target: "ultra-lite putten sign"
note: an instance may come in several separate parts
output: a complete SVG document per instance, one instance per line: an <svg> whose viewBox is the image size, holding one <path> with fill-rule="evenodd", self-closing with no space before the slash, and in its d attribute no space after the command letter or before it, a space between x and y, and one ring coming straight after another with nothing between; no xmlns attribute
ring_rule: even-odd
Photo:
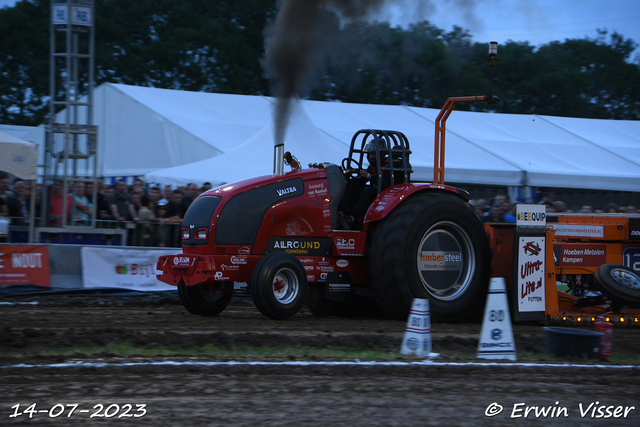
<svg viewBox="0 0 640 427"><path fill-rule="evenodd" d="M67 25L69 21L69 11L71 11L71 24L81 26L92 26L92 8L88 7L72 6L70 9L68 5L52 5L52 25Z"/></svg>

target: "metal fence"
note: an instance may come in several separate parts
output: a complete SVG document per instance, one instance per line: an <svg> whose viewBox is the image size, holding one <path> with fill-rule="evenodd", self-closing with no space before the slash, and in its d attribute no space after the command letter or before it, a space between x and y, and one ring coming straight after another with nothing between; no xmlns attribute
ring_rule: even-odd
<svg viewBox="0 0 640 427"><path fill-rule="evenodd" d="M111 244L113 233L109 233L105 230L113 230L117 229L126 230L126 246L163 247L181 247L181 223L162 224L145 222L121 222L109 220L96 220L96 228L78 227L75 232L73 227L59 227L61 233L70 234L86 234L90 229L90 234L100 236L100 229L104 230L104 244ZM28 222L24 218L0 217L0 242L11 243L29 243L28 233L29 229ZM50 231L55 229L55 225L46 228L50 234L55 234ZM50 243L45 239L41 239L37 243ZM36 224L40 224L40 219L36 218ZM83 242L78 238L79 243Z"/></svg>

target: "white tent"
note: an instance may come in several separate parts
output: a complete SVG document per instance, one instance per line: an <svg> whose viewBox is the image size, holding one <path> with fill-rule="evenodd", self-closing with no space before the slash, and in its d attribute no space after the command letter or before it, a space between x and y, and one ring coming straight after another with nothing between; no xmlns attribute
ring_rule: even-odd
<svg viewBox="0 0 640 427"><path fill-rule="evenodd" d="M215 187L223 183L237 181L256 176L273 174L274 144L274 125L270 122L255 135L239 146L228 152L215 157L188 164L146 174L145 178L146 182L177 186L193 182L199 185L208 181ZM306 167L308 163L330 162L339 164L348 153L348 146L320 132L312 123L299 102L293 102L292 112L285 136L285 150L291 152Z"/></svg>
<svg viewBox="0 0 640 427"><path fill-rule="evenodd" d="M162 184L184 185L189 182L230 182L238 171L243 171L243 178L273 171L272 97L189 92L112 84L105 84L95 89L93 123L99 127L99 177L127 177L142 176ZM640 121L595 120L528 115L496 114L454 111L447 122L445 177L446 183L493 185L516 187L536 186L625 191L640 191ZM348 143L358 129L387 129L405 132L412 146L413 179L430 182L433 178L433 144L435 132L435 118L440 110L403 106L373 105L312 101L301 101L303 120L297 124L293 120L285 142L285 149L293 152L303 163L330 161L337 162L348 154ZM24 139L43 145L45 129L41 128L26 135ZM214 159L225 152L225 157L209 163L204 159ZM189 164L180 169L163 170Z"/></svg>
<svg viewBox="0 0 640 427"><path fill-rule="evenodd" d="M37 150L35 144L23 140L0 131L0 166L0 171L4 171L25 180L35 180L37 177L36 169L37 165Z"/></svg>
<svg viewBox="0 0 640 427"><path fill-rule="evenodd" d="M161 89L106 83L94 89L93 124L98 126L98 151L99 169L97 175L101 177L138 177L152 171L168 168L212 157L235 148L257 133L271 121L271 101L268 97L204 93ZM36 142L43 148L46 128L42 125L26 135L25 139ZM66 118L64 110L58 116L58 122L64 122ZM86 121L86 114L81 110L80 115Z"/></svg>

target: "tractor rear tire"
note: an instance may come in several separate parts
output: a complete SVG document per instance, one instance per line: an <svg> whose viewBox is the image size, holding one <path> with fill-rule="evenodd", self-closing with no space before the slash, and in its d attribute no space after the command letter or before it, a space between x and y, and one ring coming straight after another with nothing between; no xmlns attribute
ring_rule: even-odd
<svg viewBox="0 0 640 427"><path fill-rule="evenodd" d="M483 225L476 213L465 201L453 194L437 192L416 194L398 206L374 231L370 251L369 274L376 297L388 316L400 320L407 320L413 298L429 299L431 317L433 321L449 322L460 321L483 310L491 271L491 257L488 237Z"/></svg>
<svg viewBox="0 0 640 427"><path fill-rule="evenodd" d="M187 286L181 283L178 287L179 296L182 303L186 310L195 315L210 316L215 316L222 312L229 305L233 292L233 282L212 282L199 283L199 285Z"/></svg>
<svg viewBox="0 0 640 427"><path fill-rule="evenodd" d="M250 285L253 302L261 313L270 318L278 320L286 319L295 315L303 306L307 292L308 285L306 272L300 261L294 256L285 252L274 252L263 257L257 264L252 274L252 279Z"/></svg>
<svg viewBox="0 0 640 427"><path fill-rule="evenodd" d="M616 302L624 306L635 308L640 308L640 274L635 270L625 266L611 263L606 263L596 269L594 275L595 283L601 292L608 297L611 301Z"/></svg>

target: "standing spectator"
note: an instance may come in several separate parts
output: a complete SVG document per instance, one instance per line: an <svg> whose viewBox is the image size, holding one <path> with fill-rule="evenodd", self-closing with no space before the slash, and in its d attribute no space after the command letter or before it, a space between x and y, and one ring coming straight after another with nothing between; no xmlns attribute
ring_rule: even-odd
<svg viewBox="0 0 640 427"><path fill-rule="evenodd" d="M112 218L121 224L126 221L137 221L138 217L133 205L131 197L127 193L127 185L123 179L119 179L116 184L115 188L116 192L109 197L109 204Z"/></svg>
<svg viewBox="0 0 640 427"><path fill-rule="evenodd" d="M199 194L199 190L198 186L194 183L189 183L187 186L187 195L182 198L180 204L180 217L183 218L186 212L193 201L197 198Z"/></svg>
<svg viewBox="0 0 640 427"><path fill-rule="evenodd" d="M506 215L504 215L504 221L508 223L516 223L517 221L516 215L517 211L517 203L513 203L508 211Z"/></svg>
<svg viewBox="0 0 640 427"><path fill-rule="evenodd" d="M554 201L552 206L554 211L559 213L566 212L566 206L564 202L557 200L559 201Z"/></svg>
<svg viewBox="0 0 640 427"><path fill-rule="evenodd" d="M66 196L66 201L67 217L65 223L70 219L71 212L73 208L73 200L71 194L64 194L63 189L64 184L62 180L57 179L52 183L50 206L50 225L57 226L62 225L62 218L64 198Z"/></svg>
<svg viewBox="0 0 640 427"><path fill-rule="evenodd" d="M140 193L140 195L142 195L147 194L144 183L141 179L137 178L136 178L133 183L132 190L133 193Z"/></svg>
<svg viewBox="0 0 640 427"><path fill-rule="evenodd" d="M166 185L164 188L164 199L168 201L166 202L171 202L171 201L173 197L173 190L171 186L170 185Z"/></svg>
<svg viewBox="0 0 640 427"><path fill-rule="evenodd" d="M604 211L606 213L617 213L619 212L619 208L617 204L613 203L610 203L605 206Z"/></svg>
<svg viewBox="0 0 640 427"><path fill-rule="evenodd" d="M499 203L494 203L491 209L488 214L484 219L484 222L489 223L504 223L505 221L503 213L503 206Z"/></svg>
<svg viewBox="0 0 640 427"><path fill-rule="evenodd" d="M74 199L74 219L77 223L84 224L88 224L91 217L91 213L93 208L93 205L85 195L85 183L81 181L76 181L74 184L73 201Z"/></svg>
<svg viewBox="0 0 640 427"><path fill-rule="evenodd" d="M6 205L10 184L9 175L5 172L0 171L0 199L1 197Z"/></svg>
<svg viewBox="0 0 640 427"><path fill-rule="evenodd" d="M171 215L169 208L170 203L163 199L158 202L156 209L157 222L159 223L158 231L160 236L160 244L157 246L171 246L172 241L175 241L177 247L180 241L180 236L179 229L172 229L171 224L178 224L182 222L178 215Z"/></svg>
<svg viewBox="0 0 640 427"><path fill-rule="evenodd" d="M581 206L583 207L580 209L579 213L593 213L593 209L591 204L587 203L585 203Z"/></svg>
<svg viewBox="0 0 640 427"><path fill-rule="evenodd" d="M8 215L8 211L7 202L6 202L4 197L0 197L0 216L7 217Z"/></svg>
<svg viewBox="0 0 640 427"><path fill-rule="evenodd" d="M180 204L184 195L182 191L176 188L172 193L168 206L168 211L169 215L173 217L177 217L179 219L183 219L180 215Z"/></svg>
<svg viewBox="0 0 640 427"><path fill-rule="evenodd" d="M503 210L503 213L509 210L510 209L510 205L506 196L502 194L498 194L500 195L495 196L493 204L497 203L501 205Z"/></svg>
<svg viewBox="0 0 640 427"><path fill-rule="evenodd" d="M205 182L201 188L200 190L202 194L203 193L211 189L212 189L212 184L209 182Z"/></svg>
<svg viewBox="0 0 640 427"><path fill-rule="evenodd" d="M154 186L150 188L149 193L150 203L154 204L152 205L157 207L157 203L162 199L162 194L160 188L156 186Z"/></svg>
<svg viewBox="0 0 640 427"><path fill-rule="evenodd" d="M475 208L476 212L481 219L485 214L486 212L486 200L481 198L482 199L476 199L475 202Z"/></svg>
<svg viewBox="0 0 640 427"><path fill-rule="evenodd" d="M27 186L25 182L20 180L15 180L12 189L8 190L7 204L8 216L12 218L12 225L24 225L28 223L29 213L27 203L29 196L27 192Z"/></svg>
<svg viewBox="0 0 640 427"><path fill-rule="evenodd" d="M139 217L139 211L142 206L141 203L141 197L142 197L140 193L134 191L131 195L132 201L136 215L137 216Z"/></svg>
<svg viewBox="0 0 640 427"><path fill-rule="evenodd" d="M102 192L98 191L96 197L96 208L97 206L96 218L100 220L107 220L111 219L111 215L109 213L109 204L106 197ZM90 181L85 184L85 196L88 200L92 202L93 198L94 183ZM98 182L98 188L102 187L99 180Z"/></svg>
<svg viewBox="0 0 640 427"><path fill-rule="evenodd" d="M105 197L107 198L107 202L110 198L112 194L113 195L115 193L115 189L113 185L106 185L108 186L104 187L104 191Z"/></svg>
<svg viewBox="0 0 640 427"><path fill-rule="evenodd" d="M153 210L153 205L148 195L143 195L140 200L140 208L138 212L139 213L140 223L138 226L137 246L157 246L161 241L161 237L153 223L157 221L157 219Z"/></svg>

